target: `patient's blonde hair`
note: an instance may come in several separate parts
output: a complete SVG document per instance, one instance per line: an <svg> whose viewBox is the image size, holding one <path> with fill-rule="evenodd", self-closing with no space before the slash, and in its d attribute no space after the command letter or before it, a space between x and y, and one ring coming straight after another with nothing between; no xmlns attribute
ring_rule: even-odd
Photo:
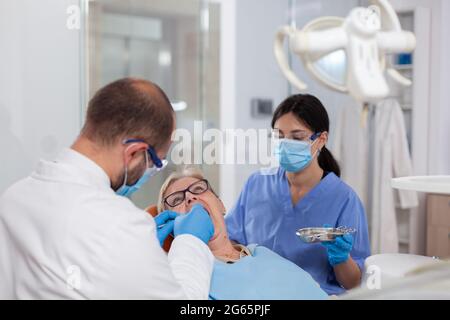
<svg viewBox="0 0 450 320"><path fill-rule="evenodd" d="M203 172L197 167L193 166L186 166L179 171L173 172L164 182L160 190L158 201L158 205L157 207L159 213L165 210L164 203L164 195L167 190L171 184L180 179L188 177L195 178L201 180L205 179ZM217 197L217 195L214 191L210 185L210 189Z"/></svg>

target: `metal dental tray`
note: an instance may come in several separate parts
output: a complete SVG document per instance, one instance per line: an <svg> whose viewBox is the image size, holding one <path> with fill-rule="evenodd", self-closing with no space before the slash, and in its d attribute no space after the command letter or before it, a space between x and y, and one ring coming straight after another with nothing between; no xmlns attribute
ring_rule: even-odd
<svg viewBox="0 0 450 320"><path fill-rule="evenodd" d="M299 238L306 243L311 243L330 242L335 240L337 236L342 236L346 234L352 234L356 232L355 229L343 227L337 228L309 228L299 229L296 233Z"/></svg>

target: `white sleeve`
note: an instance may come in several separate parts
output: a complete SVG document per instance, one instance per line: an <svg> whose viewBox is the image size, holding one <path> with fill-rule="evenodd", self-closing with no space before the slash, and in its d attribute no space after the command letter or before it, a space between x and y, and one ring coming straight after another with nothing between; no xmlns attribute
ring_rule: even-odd
<svg viewBox="0 0 450 320"><path fill-rule="evenodd" d="M176 280L182 287L186 296L195 299L207 299L209 293L210 283L213 267L214 257L206 244L205 244L199 239L191 235L180 235L173 240L168 256L170 266ZM208 288L205 292L204 288Z"/></svg>
<svg viewBox="0 0 450 320"><path fill-rule="evenodd" d="M98 254L102 268L95 273L99 276L95 281L97 289L93 290L98 295L94 298L105 299L206 299L208 296L213 265L213 256L209 249L204 243L192 236L181 236L174 241L172 250L168 255L162 250L156 235L156 225L151 217L146 217L147 213L134 210L126 213L129 218L121 219L112 230L105 231L105 237L108 241L102 247Z"/></svg>

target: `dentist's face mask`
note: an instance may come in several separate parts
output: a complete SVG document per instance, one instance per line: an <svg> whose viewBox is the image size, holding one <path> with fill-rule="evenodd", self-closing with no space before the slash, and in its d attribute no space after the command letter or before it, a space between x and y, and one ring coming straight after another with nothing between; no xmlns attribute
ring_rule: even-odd
<svg viewBox="0 0 450 320"><path fill-rule="evenodd" d="M164 169L167 165L167 160L160 160L157 156L155 151L150 146L145 153L145 170L141 177L132 185L127 185L127 182L129 174L127 165L125 165L125 169L124 180L122 185L117 191L116 189L116 194L121 196L130 197L133 193L137 191L145 184L155 175L160 171ZM136 142L143 142L143 141L135 139L124 141L124 144ZM149 154L154 164L150 169L149 167ZM134 176L131 173L130 176Z"/></svg>
<svg viewBox="0 0 450 320"><path fill-rule="evenodd" d="M274 151L274 155L277 157L281 167L285 169L288 172L292 173L296 173L301 171L305 169L311 163L313 159L318 153L318 150L313 156L311 152L311 148L317 141L317 139L320 135L320 133L315 133L310 139L310 141L315 141L312 143L306 141L302 141L287 139L280 139L276 142Z"/></svg>

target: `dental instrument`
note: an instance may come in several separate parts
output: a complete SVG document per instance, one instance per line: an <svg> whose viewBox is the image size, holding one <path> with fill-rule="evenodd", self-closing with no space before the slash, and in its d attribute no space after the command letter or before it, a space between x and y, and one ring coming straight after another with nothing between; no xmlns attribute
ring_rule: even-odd
<svg viewBox="0 0 450 320"><path fill-rule="evenodd" d="M299 229L296 234L303 242L308 243L330 242L335 240L337 236L338 237L347 234L352 234L356 232L356 230L352 228L342 227L337 228L307 228Z"/></svg>

